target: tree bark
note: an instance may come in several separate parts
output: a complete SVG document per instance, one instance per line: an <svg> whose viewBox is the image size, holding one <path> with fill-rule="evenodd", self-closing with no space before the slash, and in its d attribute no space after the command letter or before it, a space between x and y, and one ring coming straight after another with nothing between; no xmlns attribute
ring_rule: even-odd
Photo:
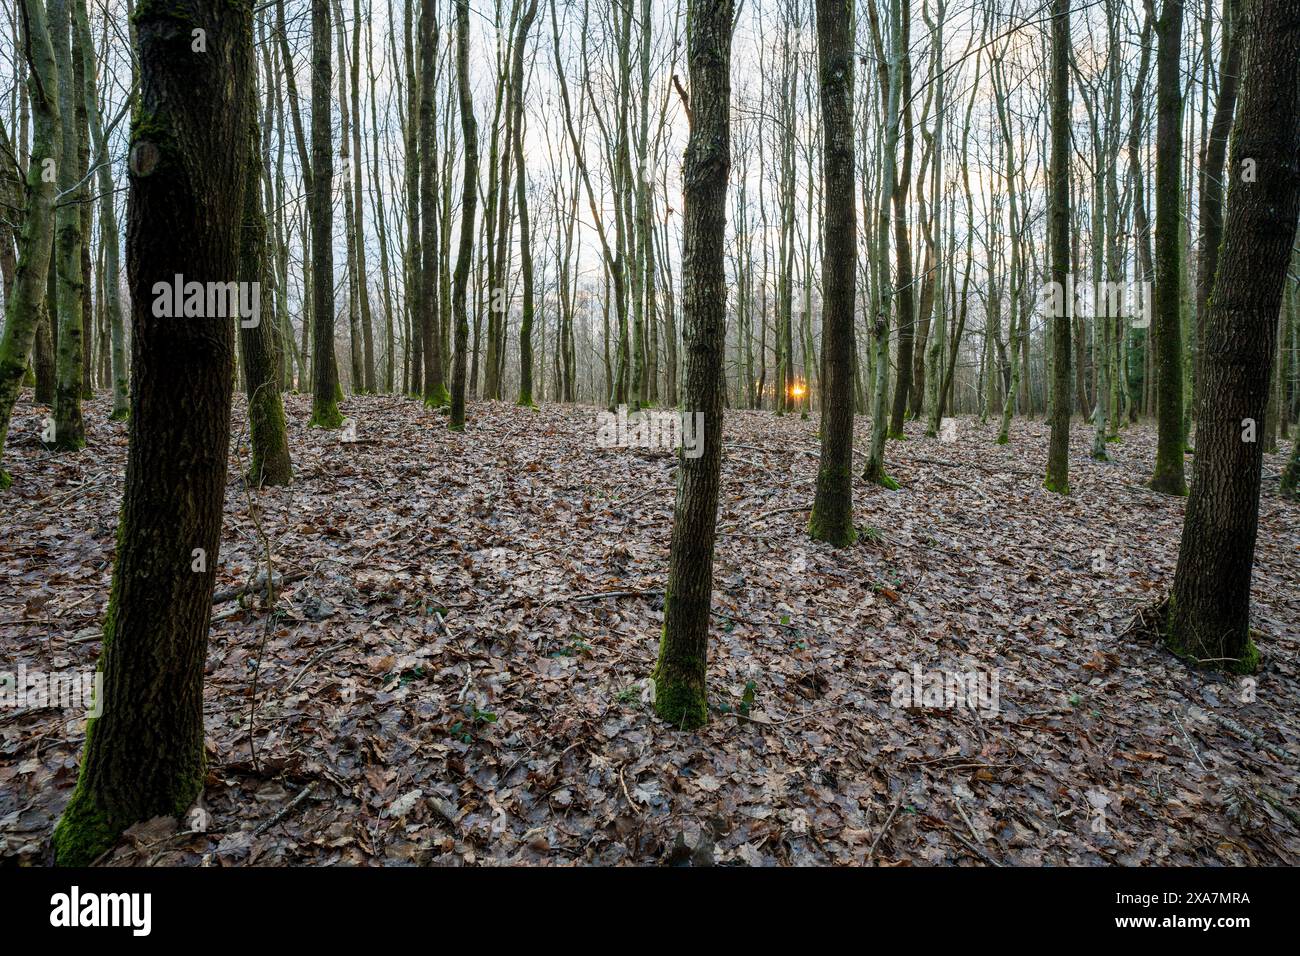
<svg viewBox="0 0 1300 956"><path fill-rule="evenodd" d="M1168 648L1195 663L1242 674L1255 670L1259 656L1249 636L1249 608L1262 468L1262 444L1247 432L1248 424L1262 425L1268 395L1281 297L1300 213L1300 13L1291 0L1253 0L1240 112L1232 133L1226 224L1218 271L1209 300L1203 365L1205 395L1215 397L1198 408L1195 464L1173 587L1168 604L1165 637Z"/></svg>
<svg viewBox="0 0 1300 956"><path fill-rule="evenodd" d="M1184 472L1186 441L1183 424L1183 368L1181 314L1182 287L1181 232L1182 98L1180 63L1184 0L1165 0L1157 25L1157 104L1154 321L1154 331L1158 362L1157 423L1158 429L1156 461L1151 486L1155 490L1179 496L1187 494Z"/></svg>
<svg viewBox="0 0 1300 956"><path fill-rule="evenodd" d="M312 0L312 116L311 123L312 179L308 203L311 231L311 257L313 344L313 405L310 426L334 430L342 425L342 416L338 409L340 390L334 347L333 213L332 208L334 171L331 125L332 118L331 81L331 21L330 0Z"/></svg>
<svg viewBox="0 0 1300 956"><path fill-rule="evenodd" d="M1064 291L1070 267L1070 194L1069 173L1070 151L1069 101L1070 0L1053 0L1053 16L1051 32L1050 97L1051 152L1050 157L1048 211L1048 235L1051 277L1056 289ZM1072 296L1062 294L1052 320L1053 372L1051 431L1045 488L1062 494L1069 494L1069 435L1071 412L1070 376Z"/></svg>
<svg viewBox="0 0 1300 956"><path fill-rule="evenodd" d="M435 134L436 64L439 34L435 0L422 0L419 26L420 86L418 135L421 172L419 195L421 236L419 283L419 326L424 364L423 371L423 399L426 407L444 407L451 399L444 383L441 339L439 328L438 264L439 250L436 213L438 166L435 160L436 139Z"/></svg>
<svg viewBox="0 0 1300 956"><path fill-rule="evenodd" d="M81 203L83 188L79 187L78 136L76 120L76 99L69 31L71 21L68 0L47 0L49 27L58 72L59 112L62 128L62 151L57 163L59 192L56 208L55 268L59 326L56 347L55 434L52 446L61 450L77 450L85 446L84 424L81 411L83 350L82 298L85 293L81 257L82 250Z"/></svg>
<svg viewBox="0 0 1300 956"><path fill-rule="evenodd" d="M58 75L43 0L20 0L28 37L27 52L28 80L34 131L26 179L29 200L22 229L14 284L6 300L5 324L0 345L0 451L7 437L12 414L27 367L28 356L42 321L49 322L43 304L46 299L54 233L56 181L50 170L62 152L62 127L59 114ZM10 476L0 468L0 491L11 483Z"/></svg>
<svg viewBox="0 0 1300 956"><path fill-rule="evenodd" d="M452 376L450 428L456 432L464 429L465 417L468 323L466 300L469 271L472 259L477 199L478 155L477 125L474 113L469 73L469 52L470 44L468 0L457 0L455 7L457 38L457 85L464 152L460 236L452 289L452 307L454 327L454 359Z"/></svg>
<svg viewBox="0 0 1300 956"><path fill-rule="evenodd" d="M524 108L524 57L528 36L537 11L537 0L531 0L520 21L514 52L513 76L514 90L513 97L514 111L513 132L516 172L516 197L519 225L520 263L522 282L522 294L520 336L520 384L517 405L533 407L533 357L532 334L534 319L534 272L527 192L527 175L523 142Z"/></svg>
<svg viewBox="0 0 1300 956"><path fill-rule="evenodd" d="M654 674L656 712L662 719L685 730L707 722L706 671L722 443L722 361L725 342L726 294L724 259L727 190L730 167L730 87L732 0L694 5L688 22L687 44L691 97L690 132L684 160L683 261L683 317L687 348L684 405L687 414L703 414L702 454L681 459L670 553L663 634Z"/></svg>
<svg viewBox="0 0 1300 956"><path fill-rule="evenodd" d="M856 261L857 245L853 114L854 102L854 59L850 0L817 0L818 63L823 131L822 167L824 184L822 214L823 223L822 278L824 302L820 461L809 527L810 537L840 547L851 545L856 538L852 502L854 308L856 295Z"/></svg>
<svg viewBox="0 0 1300 956"><path fill-rule="evenodd" d="M261 187L262 173L261 137L257 121L256 84L250 84L247 144L248 150L243 212L243 227L240 239L239 274L241 282L258 283L260 304L257 324L248 326L241 318L238 333L248 407L251 460L246 480L255 487L285 485L293 479L277 371L278 361L272 317L274 313L272 266L269 260L266 219L263 211Z"/></svg>
<svg viewBox="0 0 1300 956"><path fill-rule="evenodd" d="M181 816L202 788L204 773L203 673L221 529L229 436L234 334L230 317L156 317L154 284L179 273L196 281L228 281L236 275L245 178L248 93L252 68L251 6L241 0L144 0L135 10L142 97L132 125L127 250L134 332L129 454L112 588L104 626L102 715L90 721L77 787L54 833L55 858L60 865L87 865L111 847L125 827L158 815ZM177 29L206 29L205 55L177 52Z"/></svg>

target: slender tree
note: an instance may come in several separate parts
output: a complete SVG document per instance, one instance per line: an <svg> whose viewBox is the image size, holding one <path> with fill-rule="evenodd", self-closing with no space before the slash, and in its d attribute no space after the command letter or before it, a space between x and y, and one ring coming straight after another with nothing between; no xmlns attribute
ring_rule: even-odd
<svg viewBox="0 0 1300 956"><path fill-rule="evenodd" d="M687 353L684 395L686 414L702 414L704 423L701 455L681 458L675 507L664 615L664 629L654 674L656 714L671 724L688 730L707 722L706 677L714 552L722 447L722 361L725 342L726 293L724 255L727 191L730 168L730 79L733 0L692 4L687 23L687 48L690 91L688 110L690 129L684 164L683 257L683 316Z"/></svg>
<svg viewBox="0 0 1300 956"><path fill-rule="evenodd" d="M262 166L261 135L257 120L256 83L251 85L248 113L248 152L243 211L243 227L240 238L239 273L241 281L256 284L261 304L256 318L241 319L238 334L248 407L251 459L246 480L255 487L288 484L293 477L277 373L278 362L273 321L273 284L268 282L273 268L267 238L267 226L262 204Z"/></svg>
<svg viewBox="0 0 1300 956"><path fill-rule="evenodd" d="M1069 436L1071 412L1070 377L1072 296L1065 293L1070 264L1070 185L1069 181L1070 133L1069 94L1070 0L1053 0L1051 32L1050 95L1050 128L1051 134L1048 209L1048 238L1051 279L1059 294L1052 318L1053 362L1051 430L1045 487L1061 494L1069 494Z"/></svg>
<svg viewBox="0 0 1300 956"><path fill-rule="evenodd" d="M889 370L889 317L894 294L889 267L889 237L892 205L900 123L900 83L902 52L901 0L890 0L890 50L886 56L874 2L867 7L879 66L879 84L885 121L883 149L884 163L881 177L874 261L877 270L876 283L878 304L874 318L872 356L873 397L871 407L871 438L862 479L892 490L899 488L896 481L885 472L884 455L888 421L887 399Z"/></svg>
<svg viewBox="0 0 1300 956"><path fill-rule="evenodd" d="M894 176L895 182L891 194L894 210L893 221L897 280L894 298L897 308L898 347L897 352L897 374L888 436L894 439L905 439L904 424L908 400L913 382L913 355L915 338L916 314L914 301L911 232L908 216L907 196L910 186L914 140L912 117L912 87L910 47L910 0L906 0L898 7L902 17L897 26L898 51L892 81L899 91L901 113L899 118L902 150L896 169L892 164L886 173Z"/></svg>
<svg viewBox="0 0 1300 956"><path fill-rule="evenodd" d="M82 264L82 244L81 201L84 197L84 188L80 182L76 96L70 40L70 11L68 0L47 0L48 24L58 72L59 112L62 128L62 150L57 165L59 192L56 204L55 268L58 315L58 340L56 346L57 381L54 410L55 433L52 446L62 450L77 450L85 446L84 424L81 411L83 350L83 296L85 292Z"/></svg>
<svg viewBox="0 0 1300 956"><path fill-rule="evenodd" d="M59 111L58 74L43 0L20 0L27 38L28 87L32 109L33 137L26 177L27 207L19 243L15 279L6 297L5 325L0 343L0 450L7 439L12 413L27 369L27 358L43 316L54 233L57 180L53 170L62 154L62 128ZM11 477L0 468L0 490L9 486Z"/></svg>
<svg viewBox="0 0 1300 956"><path fill-rule="evenodd" d="M311 156L312 180L308 201L311 232L311 267L313 338L313 404L310 426L329 429L341 427L343 418L337 406L341 396L334 347L335 312L333 264L333 191L334 173L331 122L332 113L331 84L331 21L330 0L312 0L312 79Z"/></svg>
<svg viewBox="0 0 1300 956"><path fill-rule="evenodd" d="M853 454L853 358L855 350L853 319L856 290L856 262L857 240L855 196L854 105L854 56L850 0L817 0L818 65L823 132L822 168L824 181L823 204L822 286L824 291L821 454L809 530L811 537L842 548L856 540L852 504Z"/></svg>
<svg viewBox="0 0 1300 956"><path fill-rule="evenodd" d="M514 52L513 76L514 90L512 95L514 108L513 134L516 170L516 198L519 229L520 263L522 286L520 337L520 385L517 405L534 407L533 392L533 352L532 335L534 320L534 267L527 192L528 181L523 142L525 78L524 59L528 37L537 11L537 0L531 0L520 21Z"/></svg>
<svg viewBox="0 0 1300 956"><path fill-rule="evenodd" d="M125 420L129 410L128 391L129 386L122 305L120 294L120 252L117 215L115 210L112 165L108 160L107 134L97 100L94 59L85 0L74 0L73 16L78 33L82 36L81 46L86 80L83 93L97 172L100 240L104 256L104 278L103 301L109 325L112 373L112 409L109 420Z"/></svg>
<svg viewBox="0 0 1300 956"><path fill-rule="evenodd" d="M452 377L450 429L463 431L465 420L468 320L466 308L467 285L473 252L478 181L478 136L469 76L469 56L470 42L468 0L456 0L455 12L457 36L456 65L458 95L464 153L463 164L463 181L459 245L452 287L452 304L454 329L454 359Z"/></svg>
<svg viewBox="0 0 1300 956"><path fill-rule="evenodd" d="M1208 317L1207 312L1211 289L1216 274L1223 227L1224 167L1230 130L1232 125L1240 78L1242 39L1244 35L1243 0L1223 0L1223 29L1218 89L1213 120L1203 152L1200 170L1199 222L1201 231L1198 253L1196 295L1198 339L1196 346L1197 368L1204 355L1203 338ZM1200 395L1200 376L1198 371L1196 395Z"/></svg>
<svg viewBox="0 0 1300 956"><path fill-rule="evenodd" d="M436 160L436 64L439 46L439 31L436 0L422 0L419 24L420 89L418 131L421 173L419 194L420 222L419 327L424 362L423 373L423 398L425 406L439 408L449 404L450 398L444 381L439 314L438 276L439 272L439 253L437 211L437 193L439 170Z"/></svg>
<svg viewBox="0 0 1300 956"><path fill-rule="evenodd" d="M352 172L354 245L356 258L357 299L363 351L362 382L353 386L372 395L376 390L376 375L372 313L368 282L363 203L364 164L362 153L361 135L362 119L360 103L360 74L362 13L360 0L353 0L353 37L350 84L352 129Z"/></svg>
<svg viewBox="0 0 1300 956"><path fill-rule="evenodd" d="M1183 269L1181 240L1182 177L1182 92L1180 66L1184 0L1165 0L1155 26L1157 37L1157 132L1156 136L1154 332L1158 366L1157 417L1157 452L1151 488L1168 494L1185 495L1184 459L1186 444L1183 421L1183 366L1181 317Z"/></svg>

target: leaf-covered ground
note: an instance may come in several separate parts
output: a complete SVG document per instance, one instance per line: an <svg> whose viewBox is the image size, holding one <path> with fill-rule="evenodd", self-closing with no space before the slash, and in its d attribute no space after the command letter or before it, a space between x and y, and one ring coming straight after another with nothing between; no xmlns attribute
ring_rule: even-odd
<svg viewBox="0 0 1300 956"><path fill-rule="evenodd" d="M1123 634L1135 608L1155 601L1172 580L1184 503L1141 488L1154 455L1152 426L1126 428L1109 464L1089 460L1090 430L1076 422L1071 451L1071 497L1042 490L1046 424L1016 420L1010 446L994 445L996 427L962 419L954 442L925 439L917 422L887 452L901 491L855 487L859 543L837 553L804 535L817 458L816 420L728 412L710 666L711 724L684 734L653 717L646 686L660 634L676 462L667 452L597 447L594 409L474 404L465 434L448 433L444 417L397 398L350 399L358 442L306 428L307 397L288 397L295 483L251 495L285 584L271 616L256 598L228 597L258 573L263 551L242 479L242 406L237 408L225 520L205 683L209 772L200 807L181 821L155 820L130 831L108 862L188 865L707 862L746 864L1300 864L1298 626L1300 619L1300 506L1278 499L1276 477L1265 479L1252 600L1264 665L1254 683L1191 671L1157 646ZM0 506L0 669L91 669L99 652L126 452L126 426L108 423L104 400L87 405L88 451L53 457L36 443L44 410L22 401L5 455L16 482ZM75 712L0 710L0 859L42 863L51 828L73 787L85 723ZM892 676L923 670L999 676L999 711L894 706ZM1283 458L1269 455L1264 472L1275 477ZM736 715L752 682L748 719Z"/></svg>

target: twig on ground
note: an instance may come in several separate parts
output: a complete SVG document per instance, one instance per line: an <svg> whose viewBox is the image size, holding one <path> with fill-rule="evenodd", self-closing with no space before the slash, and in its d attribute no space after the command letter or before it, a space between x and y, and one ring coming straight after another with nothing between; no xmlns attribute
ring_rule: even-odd
<svg viewBox="0 0 1300 956"><path fill-rule="evenodd" d="M254 830L253 836L259 836L284 819L290 812L307 798L314 787L314 783L308 783L292 800Z"/></svg>

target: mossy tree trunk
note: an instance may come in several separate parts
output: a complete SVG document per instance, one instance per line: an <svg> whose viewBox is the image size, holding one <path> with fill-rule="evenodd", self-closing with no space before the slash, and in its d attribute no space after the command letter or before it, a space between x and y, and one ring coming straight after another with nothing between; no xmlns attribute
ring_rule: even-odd
<svg viewBox="0 0 1300 956"><path fill-rule="evenodd" d="M55 859L61 865L87 865L112 846L124 828L158 815L181 815L201 790L204 772L203 672L220 538L229 435L234 341L233 319L154 317L152 286L179 273L200 282L228 282L236 276L245 179L248 94L253 68L250 0L142 0L135 11L142 95L131 133L127 260L133 314L130 444L113 583L104 626L102 715L90 721L77 787L54 833ZM206 53L191 53L191 29L206 30Z"/></svg>
<svg viewBox="0 0 1300 956"><path fill-rule="evenodd" d="M95 287L92 266L91 248L93 227L92 218L92 191L88 174L90 168L89 119L86 107L87 83L86 63L90 39L88 29L84 35L77 26L75 12L82 0L69 0L69 14L72 22L71 51L73 78L74 118L76 133L76 178L80 186L77 208L80 224L80 255L81 291L80 304L81 326L81 352L80 371L82 400L93 400L94 335L93 292Z"/></svg>
<svg viewBox="0 0 1300 956"><path fill-rule="evenodd" d="M1165 0L1156 24L1157 42L1157 122L1155 192L1155 234L1154 333L1158 367L1157 417L1157 453L1151 488L1168 494L1183 495L1187 493L1184 472L1186 438L1183 421L1183 341L1181 325L1182 283L1183 279L1181 234L1182 98L1180 63L1184 0Z"/></svg>
<svg viewBox="0 0 1300 956"><path fill-rule="evenodd" d="M854 317L857 243L853 125L854 63L852 21L849 0L818 0L816 7L820 93L824 138L822 156L823 178L823 236L822 283L824 300L820 462L809 528L810 537L842 548L855 540L852 499Z"/></svg>
<svg viewBox="0 0 1300 956"><path fill-rule="evenodd" d="M894 291L889 266L889 238L894 177L899 136L901 59L902 55L901 0L890 0L890 46L887 58L875 6L867 7L877 57L879 84L885 121L883 159L876 233L876 284L879 303L873 326L872 367L873 396L871 410L872 431L867 459L862 476L863 480L896 490L898 485L885 471L884 458L888 419L887 401L889 370L889 319Z"/></svg>
<svg viewBox="0 0 1300 956"><path fill-rule="evenodd" d="M14 282L7 300L3 337L0 341L0 450L7 437L12 414L27 367L28 355L42 320L48 321L44 309L54 233L56 180L47 174L50 159L56 162L63 149L58 94L58 76L43 0L21 0L29 40L27 45L28 85L32 107L33 137L26 181L27 200ZM8 486L11 478L0 468L0 489Z"/></svg>
<svg viewBox="0 0 1300 956"><path fill-rule="evenodd" d="M1240 112L1232 133L1224 239L1208 307L1203 361L1204 390L1197 416L1197 452L1165 632L1167 645L1176 653L1220 669L1246 673L1254 669L1258 656L1249 637L1249 606L1262 468L1262 444L1246 423L1263 424L1276 342L1277 317L1300 212L1300 8L1291 0L1254 0Z"/></svg>
<svg viewBox="0 0 1300 956"><path fill-rule="evenodd" d="M21 235L25 203L25 174L17 159L18 155L5 127L4 121L0 117L0 202L7 210L4 222L0 222L0 288L6 302L11 298L17 271L17 248L21 243ZM19 96L25 104L26 97Z"/></svg>
<svg viewBox="0 0 1300 956"><path fill-rule="evenodd" d="M34 398L37 404L53 407L57 381L56 364L54 350L54 337L56 333L56 297L53 291L54 281L53 254L51 250L46 271L47 275L47 290L38 307L38 325L32 357L36 379Z"/></svg>
<svg viewBox="0 0 1300 956"><path fill-rule="evenodd" d="M1051 34L1050 93L1050 148L1048 214L1048 239L1051 279L1058 289L1064 290L1070 267L1070 192L1069 173L1070 151L1069 102L1070 0L1053 0ZM1053 357L1051 433L1045 487L1061 494L1069 494L1069 435L1071 412L1071 296L1062 295L1063 305L1052 318Z"/></svg>
<svg viewBox="0 0 1300 956"><path fill-rule="evenodd" d="M455 10L457 37L456 62L458 94L464 152L460 234L452 288L452 307L454 327L454 357L452 373L450 428L458 431L464 428L465 418L468 330L468 320L466 308L467 287L473 251L477 200L478 158L478 134L469 75L470 42L468 0L457 0Z"/></svg>
<svg viewBox="0 0 1300 956"><path fill-rule="evenodd" d="M311 126L312 180L308 203L311 233L313 352L313 405L310 425L330 429L341 427L342 416L338 409L339 383L334 347L333 211L332 207L334 174L331 123L332 115L331 13L329 0L312 0L312 41Z"/></svg>
<svg viewBox="0 0 1300 956"><path fill-rule="evenodd" d="M85 292L82 269L82 246L81 201L85 191L79 184L78 143L76 97L70 36L70 11L68 0L47 0L49 28L58 74L59 113L62 129L61 153L56 164L59 194L56 204L55 268L59 324L56 348L55 431L53 446L61 450L77 450L85 446L85 433L80 404L82 395L83 331L82 298Z"/></svg>
<svg viewBox="0 0 1300 956"><path fill-rule="evenodd" d="M84 96L98 181L100 234L104 257L104 303L109 325L111 360L112 408L110 420L116 421L126 419L129 408L128 397L129 383L123 315L120 291L120 254L118 220L116 214L111 163L107 162L108 152L107 138L97 98L93 48L90 36L86 0L74 0L74 19L80 36L85 75Z"/></svg>
<svg viewBox="0 0 1300 956"><path fill-rule="evenodd" d="M725 338L726 292L724 265L727 190L730 167L730 87L732 0L694 5L688 22L687 45L691 104L689 137L684 159L683 264L683 319L687 352L684 403L686 414L704 414L702 454L681 459L675 505L663 634L654 675L656 713L675 727L692 728L707 722L706 670L723 428L721 374Z"/></svg>
<svg viewBox="0 0 1300 956"><path fill-rule="evenodd" d="M270 261L266 219L263 211L261 138L257 120L255 84L251 84L251 97L248 112L248 154L239 263L240 281L259 283L261 301L258 323L249 327L241 320L238 334L248 405L251 459L246 479L255 487L289 484L293 477L277 373L278 363L273 317L274 270Z"/></svg>

